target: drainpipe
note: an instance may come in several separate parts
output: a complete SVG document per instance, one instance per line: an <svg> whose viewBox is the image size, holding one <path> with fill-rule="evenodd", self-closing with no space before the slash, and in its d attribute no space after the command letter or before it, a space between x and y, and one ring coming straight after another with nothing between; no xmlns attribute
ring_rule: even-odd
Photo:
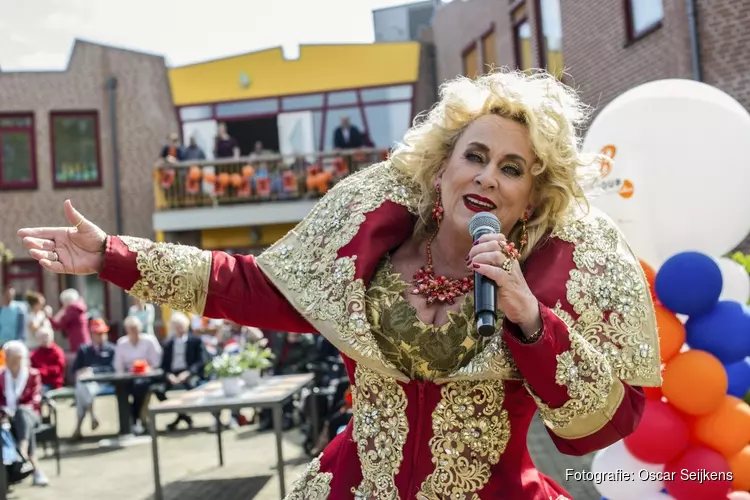
<svg viewBox="0 0 750 500"><path fill-rule="evenodd" d="M110 77L105 84L108 91L109 103L110 127L112 150L113 176L116 234L123 234L120 180L119 155L118 144L116 104L117 102L117 81L116 77ZM121 322L124 318L127 305L127 293L121 288L121 304L119 318Z"/></svg>
<svg viewBox="0 0 750 500"><path fill-rule="evenodd" d="M697 81L702 81L701 59L700 54L699 39L697 25L696 4L696 0L686 0L691 49L692 71L692 78Z"/></svg>

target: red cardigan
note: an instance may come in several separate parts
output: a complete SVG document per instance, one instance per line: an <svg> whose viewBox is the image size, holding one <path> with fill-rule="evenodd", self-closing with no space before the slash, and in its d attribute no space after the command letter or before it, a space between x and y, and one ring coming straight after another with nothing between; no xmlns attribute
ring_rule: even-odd
<svg viewBox="0 0 750 500"><path fill-rule="evenodd" d="M61 347L54 343L47 347L40 347L32 352L30 358L31 366L39 371L42 383L49 386L54 389L60 388L64 385L65 373L65 354Z"/></svg>
<svg viewBox="0 0 750 500"><path fill-rule="evenodd" d="M29 406L37 413L39 413L42 396L41 387L41 377L39 371L33 368L29 368L29 376L26 385L17 402L18 406L24 405ZM5 367L0 372L0 408L7 405L5 394ZM0 410L0 414L3 414Z"/></svg>

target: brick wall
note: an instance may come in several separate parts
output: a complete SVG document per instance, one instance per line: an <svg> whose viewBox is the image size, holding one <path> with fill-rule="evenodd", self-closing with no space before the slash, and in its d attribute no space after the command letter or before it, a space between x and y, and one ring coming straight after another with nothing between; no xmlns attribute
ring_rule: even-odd
<svg viewBox="0 0 750 500"><path fill-rule="evenodd" d="M0 113L15 112L33 112L35 121L35 136L38 189L31 191L0 191L0 211L3 221L0 225L0 241L7 243L18 258L28 257L15 233L20 226L61 225L66 223L62 210L64 200L69 198L81 212L108 232L115 232L113 153L108 94L105 85L108 78L114 75L118 80L116 116L118 140L123 228L124 233L147 237L154 237L151 219L154 206L152 167L167 134L178 129L164 59L160 57L77 41L68 68L60 72L32 72L0 73ZM80 188L52 189L51 146L49 112L64 110L98 110L103 185L99 188ZM55 305L60 290L58 277L44 272L44 288L48 301ZM110 286L110 312L119 316L120 293Z"/></svg>

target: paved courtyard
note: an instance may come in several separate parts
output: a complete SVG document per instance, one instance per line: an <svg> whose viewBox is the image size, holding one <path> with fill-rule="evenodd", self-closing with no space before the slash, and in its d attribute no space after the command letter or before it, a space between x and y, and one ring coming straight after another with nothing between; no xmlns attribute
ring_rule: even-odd
<svg viewBox="0 0 750 500"><path fill-rule="evenodd" d="M160 434L159 442L164 500L279 500L274 436L272 432L257 432L253 425L223 433L225 466L219 468L216 435L207 431L212 417L196 414L194 430ZM27 484L16 486L8 498L22 500L154 500L150 443L119 449L103 449L98 447L98 439L115 436L117 428L116 403L113 396L97 399L96 407L102 424L95 434L76 446L64 440L61 477L55 475L54 459L50 457L41 462L52 483L46 488L35 488ZM564 457L556 451L539 423L535 421L529 440L533 456L540 470L561 482L576 500L600 499L591 485L564 482L564 469L569 468L590 470L590 458ZM308 459L299 445L299 433L293 430L286 434L284 444L287 488L302 470ZM65 439L73 433L75 412L68 401L59 401L60 433ZM170 414L158 417L157 425L160 430L173 418Z"/></svg>

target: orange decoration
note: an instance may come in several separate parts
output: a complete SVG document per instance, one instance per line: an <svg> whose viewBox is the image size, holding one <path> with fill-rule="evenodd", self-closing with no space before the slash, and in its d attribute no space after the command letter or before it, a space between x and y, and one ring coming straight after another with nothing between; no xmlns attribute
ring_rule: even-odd
<svg viewBox="0 0 750 500"><path fill-rule="evenodd" d="M228 185L230 181L230 176L227 172L223 172L218 175L218 183L222 186L224 187Z"/></svg>
<svg viewBox="0 0 750 500"><path fill-rule="evenodd" d="M260 196L266 197L270 195L270 181L268 177L258 177L255 182L256 193Z"/></svg>
<svg viewBox="0 0 750 500"><path fill-rule="evenodd" d="M662 390L663 394L675 408L690 415L705 415L717 409L721 404L726 394L728 387L728 381L726 372L720 361L710 354L700 350L690 350L679 354L669 361L664 368Z"/></svg>
<svg viewBox="0 0 750 500"><path fill-rule="evenodd" d="M284 191L288 193L291 192L296 192L298 189L297 179L295 175L292 171L287 170L282 173L282 182Z"/></svg>
<svg viewBox="0 0 750 500"><path fill-rule="evenodd" d="M746 445L741 451L728 459L729 465L733 475L732 489L740 491L750 491L750 445Z"/></svg>
<svg viewBox="0 0 750 500"><path fill-rule="evenodd" d="M243 181L243 179L241 175L237 173L233 173L230 177L230 182L233 187L238 188L242 185Z"/></svg>
<svg viewBox="0 0 750 500"><path fill-rule="evenodd" d="M248 178L252 177L255 173L255 172L254 168L250 165L248 164L242 167L242 176Z"/></svg>
<svg viewBox="0 0 750 500"><path fill-rule="evenodd" d="M638 260L644 272L651 294L653 300L658 300L656 296L655 289L655 283L656 271L648 264L642 260Z"/></svg>
<svg viewBox="0 0 750 500"><path fill-rule="evenodd" d="M133 361L132 370L132 372L138 374L142 374L147 372L149 366L146 360L140 359Z"/></svg>
<svg viewBox="0 0 750 500"><path fill-rule="evenodd" d="M188 179L191 180L195 181L200 179L202 175L201 169L197 166L193 166L189 167L189 170Z"/></svg>
<svg viewBox="0 0 750 500"><path fill-rule="evenodd" d="M662 363L666 363L676 356L685 343L686 335L685 327L676 315L662 306L656 305L655 308L656 321L658 329L660 353Z"/></svg>
<svg viewBox="0 0 750 500"><path fill-rule="evenodd" d="M209 184L215 184L216 182L216 177L215 173L211 172L206 172L204 175L204 181Z"/></svg>
<svg viewBox="0 0 750 500"><path fill-rule="evenodd" d="M693 427L693 431L697 439L705 445L722 454L725 458L729 458L738 453L750 442L750 405L736 397L727 395L716 410L697 419Z"/></svg>
<svg viewBox="0 0 750 500"><path fill-rule="evenodd" d="M634 186L631 181L626 179L623 183L619 190L619 193L622 198L629 198L633 196L634 192Z"/></svg>

